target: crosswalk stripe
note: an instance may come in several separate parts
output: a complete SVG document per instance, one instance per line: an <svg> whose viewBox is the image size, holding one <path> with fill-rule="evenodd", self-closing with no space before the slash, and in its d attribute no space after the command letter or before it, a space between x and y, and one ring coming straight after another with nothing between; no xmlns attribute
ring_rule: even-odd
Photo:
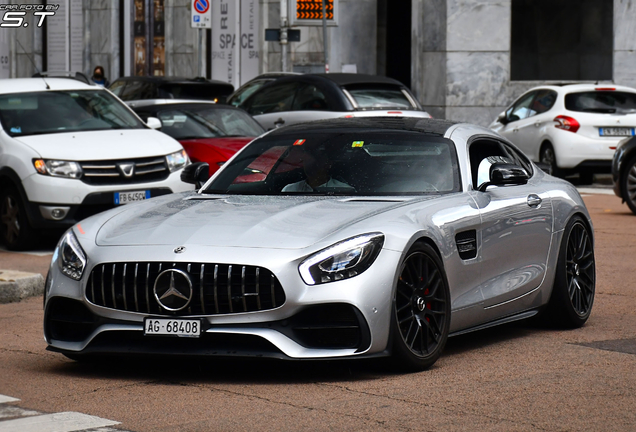
<svg viewBox="0 0 636 432"><path fill-rule="evenodd" d="M0 394L0 403L16 402L21 400L19 399L18 399Z"/></svg>
<svg viewBox="0 0 636 432"><path fill-rule="evenodd" d="M61 412L63 413L48 414L16 419L12 420L0 421L0 431L5 432L70 432L115 425L120 423L119 422L75 412Z"/></svg>

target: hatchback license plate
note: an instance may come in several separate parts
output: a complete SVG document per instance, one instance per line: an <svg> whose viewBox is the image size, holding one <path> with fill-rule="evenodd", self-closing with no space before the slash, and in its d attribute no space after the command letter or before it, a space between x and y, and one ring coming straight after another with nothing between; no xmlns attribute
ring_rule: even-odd
<svg viewBox="0 0 636 432"><path fill-rule="evenodd" d="M634 136L634 128L622 127L607 127L605 128L599 128L599 136Z"/></svg>
<svg viewBox="0 0 636 432"><path fill-rule="evenodd" d="M151 318L145 318L144 323L144 336L159 335L166 335L184 337L194 337L198 338L201 334L201 321L192 319L173 319Z"/></svg>
<svg viewBox="0 0 636 432"><path fill-rule="evenodd" d="M150 198L150 190L146 190L144 191L136 191L118 192L114 193L114 203L117 205L121 205L139 201L145 200Z"/></svg>

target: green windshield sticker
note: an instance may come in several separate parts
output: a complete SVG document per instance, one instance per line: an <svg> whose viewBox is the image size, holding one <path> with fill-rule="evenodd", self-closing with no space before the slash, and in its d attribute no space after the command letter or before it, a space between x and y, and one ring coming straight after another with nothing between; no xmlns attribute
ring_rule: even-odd
<svg viewBox="0 0 636 432"><path fill-rule="evenodd" d="M352 143L352 147L363 147L364 143L364 141L355 141Z"/></svg>

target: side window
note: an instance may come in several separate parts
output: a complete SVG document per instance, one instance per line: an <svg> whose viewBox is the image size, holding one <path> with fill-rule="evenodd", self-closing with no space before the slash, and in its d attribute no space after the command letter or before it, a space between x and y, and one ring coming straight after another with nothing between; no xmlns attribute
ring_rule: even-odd
<svg viewBox="0 0 636 432"><path fill-rule="evenodd" d="M293 102L292 110L328 110L328 105L325 96L315 85L307 84L302 87L298 92Z"/></svg>
<svg viewBox="0 0 636 432"><path fill-rule="evenodd" d="M479 166L481 161L490 156L497 156L510 157L499 142L487 140L478 140L470 144L469 149L469 155L471 174L473 189L477 189L479 185L490 179L488 178L483 178L483 172L480 179Z"/></svg>
<svg viewBox="0 0 636 432"><path fill-rule="evenodd" d="M120 94L121 99L126 101L133 100L147 99L153 97L153 85L150 83L139 81L129 81L121 95Z"/></svg>
<svg viewBox="0 0 636 432"><path fill-rule="evenodd" d="M509 153L509 157L514 161L514 163L520 166L525 169L529 176L532 177L533 171L532 165L526 156L516 149L508 145L504 144L504 147L507 153Z"/></svg>
<svg viewBox="0 0 636 432"><path fill-rule="evenodd" d="M109 90L115 94L115 95L120 96L124 89L126 82L122 80L120 81L118 80L113 83L109 88Z"/></svg>
<svg viewBox="0 0 636 432"><path fill-rule="evenodd" d="M536 92L536 96L532 104L532 109L536 114L540 114L546 112L551 109L555 102L557 97L557 93L555 91L547 89L543 89Z"/></svg>
<svg viewBox="0 0 636 432"><path fill-rule="evenodd" d="M509 122L513 122L530 117L536 114L536 112L532 110L531 106L536 92L531 92L524 96L518 101L507 111L507 115Z"/></svg>
<svg viewBox="0 0 636 432"><path fill-rule="evenodd" d="M254 94L249 106L247 110L250 114L255 115L287 111L291 111L294 96L299 85L298 83L284 83L282 84L277 84L264 88Z"/></svg>

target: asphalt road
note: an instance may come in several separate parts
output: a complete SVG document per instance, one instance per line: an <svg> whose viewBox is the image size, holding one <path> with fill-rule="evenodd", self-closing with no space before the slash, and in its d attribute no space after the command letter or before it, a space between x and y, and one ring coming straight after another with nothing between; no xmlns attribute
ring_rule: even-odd
<svg viewBox="0 0 636 432"><path fill-rule="evenodd" d="M9 405L44 413L74 411L120 422L116 427L137 432L239 430L325 431L350 430L432 431L437 430L546 431L632 431L636 429L636 287L632 276L636 271L636 218L614 195L585 195L585 199L593 218L596 240L597 279L595 304L589 322L581 330L561 331L520 323L451 338L441 359L429 371L413 374L394 374L375 362L336 362L218 361L154 359L135 361L124 358L102 364L79 364L46 350L42 335L42 298L33 298L19 303L0 305L0 394L21 399ZM51 257L0 252L0 266L45 274Z"/></svg>

